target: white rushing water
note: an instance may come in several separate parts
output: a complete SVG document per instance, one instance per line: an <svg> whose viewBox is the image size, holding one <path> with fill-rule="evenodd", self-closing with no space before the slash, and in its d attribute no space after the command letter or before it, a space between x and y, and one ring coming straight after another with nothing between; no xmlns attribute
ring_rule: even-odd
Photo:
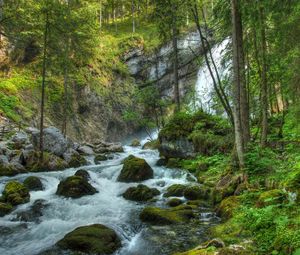
<svg viewBox="0 0 300 255"><path fill-rule="evenodd" d="M195 98L194 102L190 105L193 110L200 108L208 112L212 112L213 105L212 94L214 91L213 80L210 73L208 68L205 62L200 68L197 75L197 79L195 87ZM212 49L212 53L213 59L216 65L221 81L229 74L229 67L230 63L223 64L223 60L226 50L227 45L231 41L228 39L226 39L219 44L215 45ZM216 73L211 62L211 66L215 77L216 77Z"/></svg>
<svg viewBox="0 0 300 255"><path fill-rule="evenodd" d="M118 233L122 240L123 248L117 253L122 255L137 254L154 254L156 253L145 252L144 242L141 235L143 224L139 221L138 214L145 204L125 200L121 195L128 187L134 186L138 183L121 183L116 181L122 167L121 161L130 154L143 158L150 164L154 171L155 178L142 182L150 187L154 187L164 192L169 185L177 183L187 183L187 173L183 171L165 168L156 166L156 162L159 158L158 152L151 150L142 150L141 147L135 148L129 146L125 146L125 152L115 155L114 159L106 161L98 165L94 165L82 168L87 169L91 177L90 183L98 190L97 194L76 199L63 198L55 194L58 185L61 180L74 174L77 169L68 169L64 171L33 173L24 174L13 177L0 177L0 193L4 188L5 184L10 180L17 180L22 181L27 177L32 175L37 176L41 179L45 189L41 191L30 192L31 199L29 203L18 206L14 212L4 217L0 218L0 229L1 233L0 240L0 254L5 255L14 255L18 254L27 255L32 255L37 254L46 249L51 247L67 233L78 227L95 223L100 223L112 228ZM43 214L38 222L29 222L15 221L17 213L29 209L37 199L42 199L46 201L48 206L44 208ZM161 194L158 203L162 203L163 197Z"/></svg>

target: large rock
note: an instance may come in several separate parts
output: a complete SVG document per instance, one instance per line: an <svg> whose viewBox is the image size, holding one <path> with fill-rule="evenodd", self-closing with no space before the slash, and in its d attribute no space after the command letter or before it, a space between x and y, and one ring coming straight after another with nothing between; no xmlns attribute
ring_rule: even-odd
<svg viewBox="0 0 300 255"><path fill-rule="evenodd" d="M192 210L192 207L185 205L180 205L182 206L178 206L171 209L164 209L153 207L148 207L144 208L140 215L140 219L144 222L146 222L155 225L165 225L182 223L187 222L192 218L196 217L195 216Z"/></svg>
<svg viewBox="0 0 300 255"><path fill-rule="evenodd" d="M44 142L43 146L45 151L51 152L57 156L62 157L65 152L67 151L68 147L70 147L70 141L66 139L59 129L58 129L54 127L49 127L44 129ZM38 148L39 146L40 133L38 132L33 132L32 135L32 141L35 148Z"/></svg>
<svg viewBox="0 0 300 255"><path fill-rule="evenodd" d="M16 214L16 218L13 220L19 221L30 222L34 222L39 223L40 221L40 217L43 216L43 209L48 206L46 201L41 199L37 200L36 200L30 208L24 211L21 211Z"/></svg>
<svg viewBox="0 0 300 255"><path fill-rule="evenodd" d="M87 180L80 176L71 176L63 180L59 183L56 193L56 194L62 196L74 198L78 198L87 195L92 195L98 192L97 191L91 184L89 184Z"/></svg>
<svg viewBox="0 0 300 255"><path fill-rule="evenodd" d="M174 184L172 185L167 188L167 192L163 195L166 197L173 197L171 196L178 197L182 197L184 194L184 192L187 187L186 185L178 184Z"/></svg>
<svg viewBox="0 0 300 255"><path fill-rule="evenodd" d="M69 148L63 155L64 160L67 162L69 168L70 167L74 167L74 168L82 166L87 164L87 161L83 155L79 155L81 154L75 150L71 148Z"/></svg>
<svg viewBox="0 0 300 255"><path fill-rule="evenodd" d="M75 176L79 176L83 178L84 180L88 181L90 178L90 176L87 170L81 169L79 170L77 170L75 174Z"/></svg>
<svg viewBox="0 0 300 255"><path fill-rule="evenodd" d="M124 198L129 200L136 201L146 201L150 200L154 197L160 194L159 190L158 190L155 188L150 188L145 185L144 185L141 184L136 187L131 187L127 189L123 195Z"/></svg>
<svg viewBox="0 0 300 255"><path fill-rule="evenodd" d="M101 141L96 141L94 147L94 151L99 154L106 153L123 152L124 152L124 150L121 143L109 143Z"/></svg>
<svg viewBox="0 0 300 255"><path fill-rule="evenodd" d="M111 254L121 247L121 242L118 236L115 231L103 225L98 224L94 224L94 225L79 227L69 233L61 240L57 244L59 247L77 252L82 252L86 254L95 254L100 255Z"/></svg>
<svg viewBox="0 0 300 255"><path fill-rule="evenodd" d="M138 182L153 178L153 171L152 169L144 159L136 157L132 155L131 155L125 159L123 163L124 163L123 167L120 174L118 178L118 181L123 182Z"/></svg>
<svg viewBox="0 0 300 255"><path fill-rule="evenodd" d="M184 191L184 197L189 200L193 200L206 199L208 197L208 193L207 189L201 186L197 185L191 185L193 186L188 186Z"/></svg>
<svg viewBox="0 0 300 255"><path fill-rule="evenodd" d="M160 155L165 157L166 158L178 158L185 159L194 157L196 155L193 143L186 138L185 137L181 137L175 140L169 140L162 138L161 137L159 149Z"/></svg>
<svg viewBox="0 0 300 255"><path fill-rule="evenodd" d="M80 146L77 150L80 154L87 155L93 155L95 154L92 147L91 147L87 145L82 145L84 146Z"/></svg>
<svg viewBox="0 0 300 255"><path fill-rule="evenodd" d="M29 139L28 134L23 131L20 131L13 135L13 137L11 139L12 143L13 141L14 147L15 149L19 149L23 147L28 141L29 143Z"/></svg>
<svg viewBox="0 0 300 255"><path fill-rule="evenodd" d="M0 217L6 216L5 215L10 213L13 209L12 205L8 203L4 203L0 202Z"/></svg>
<svg viewBox="0 0 300 255"><path fill-rule="evenodd" d="M41 181L38 177L34 176L30 176L26 178L23 183L28 189L28 190L32 191L36 191L43 190L43 185Z"/></svg>
<svg viewBox="0 0 300 255"><path fill-rule="evenodd" d="M4 201L11 204L12 205L17 205L29 202L30 198L29 190L22 184L16 181L11 181L6 184L6 185L3 192L2 193Z"/></svg>

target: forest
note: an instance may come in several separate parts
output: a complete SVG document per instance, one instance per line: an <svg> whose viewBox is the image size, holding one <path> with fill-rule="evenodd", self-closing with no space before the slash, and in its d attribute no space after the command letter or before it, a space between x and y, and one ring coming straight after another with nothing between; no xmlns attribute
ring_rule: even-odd
<svg viewBox="0 0 300 255"><path fill-rule="evenodd" d="M70 255L74 254L125 255L300 255L300 0L0 0L0 255Z"/></svg>

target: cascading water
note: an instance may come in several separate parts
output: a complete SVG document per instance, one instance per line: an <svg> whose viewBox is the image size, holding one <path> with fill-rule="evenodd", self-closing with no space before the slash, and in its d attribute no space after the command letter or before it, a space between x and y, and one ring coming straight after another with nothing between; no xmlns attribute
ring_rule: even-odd
<svg viewBox="0 0 300 255"><path fill-rule="evenodd" d="M125 145L125 153L115 154L113 159L104 162L99 165L92 165L83 168L89 171L91 178L90 182L99 192L91 196L87 196L77 199L70 199L59 197L55 193L60 180L74 174L76 169L72 168L64 171L33 173L24 174L13 177L0 177L0 193L4 188L5 184L10 180L16 180L23 181L26 177L34 175L41 179L45 189L41 191L30 192L31 198L29 203L18 206L16 210L4 217L0 218L0 254L7 255L13 255L17 254L28 255L40 254L51 247L67 233L78 227L95 223L103 224L115 230L122 239L122 248L116 254L121 255L135 255L170 254L185 246L198 244L202 237L207 221L214 222L214 217L206 213L208 209L203 207L203 217L199 214L199 223L203 218L203 225L199 224L191 234L185 225L183 230L179 226L155 227L148 227L139 220L139 213L147 204L134 202L125 200L121 195L128 187L134 186L138 183L121 183L116 181L122 167L122 160L130 154L143 158L150 164L154 171L154 178L143 182L148 186L157 188L163 193L169 185L179 183L184 184L189 182L187 172L177 169L170 169L163 167L159 167L155 165L159 157L158 151L152 150L144 150L140 147L135 148ZM25 222L17 218L18 213L29 210L36 200L44 200L46 205L43 209L42 216L31 222ZM156 203L152 201L151 205L163 207L166 201L161 194ZM180 237L175 237L175 233L179 233Z"/></svg>
<svg viewBox="0 0 300 255"><path fill-rule="evenodd" d="M208 112L211 112L213 107L212 93L214 92L213 80L210 73L209 69L205 62L200 68L197 75L197 80L195 86L195 98L194 102L189 106L194 110L201 108ZM214 61L218 71L221 81L229 74L229 69L230 63L226 62L224 66L222 62L225 54L225 50L230 40L226 39L219 44L215 45L212 49L212 57ZM214 75L216 78L216 73L212 63L210 59L210 64Z"/></svg>

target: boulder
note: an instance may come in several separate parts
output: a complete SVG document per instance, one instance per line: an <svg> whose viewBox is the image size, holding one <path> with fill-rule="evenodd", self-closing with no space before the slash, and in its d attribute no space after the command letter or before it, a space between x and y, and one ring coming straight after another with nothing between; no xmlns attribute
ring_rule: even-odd
<svg viewBox="0 0 300 255"><path fill-rule="evenodd" d="M85 145L81 146L76 150L81 154L86 155L93 155L95 154L92 147Z"/></svg>
<svg viewBox="0 0 300 255"><path fill-rule="evenodd" d="M2 193L4 201L14 206L17 205L29 202L30 198L29 190L26 187L26 186L16 181L11 181L7 183Z"/></svg>
<svg viewBox="0 0 300 255"><path fill-rule="evenodd" d="M168 199L167 205L171 207L175 207L180 205L184 202L180 199L178 198L173 198L169 200Z"/></svg>
<svg viewBox="0 0 300 255"><path fill-rule="evenodd" d="M96 141L94 146L94 150L95 152L100 154L103 153L109 153L120 152L124 152L124 150L121 143L108 143L101 141Z"/></svg>
<svg viewBox="0 0 300 255"><path fill-rule="evenodd" d="M184 197L189 200L193 200L206 199L208 196L208 190L203 187L198 185L194 185L192 186L188 186L184 191Z"/></svg>
<svg viewBox="0 0 300 255"><path fill-rule="evenodd" d="M88 171L87 171L83 169L79 169L81 170L77 170L75 174L75 176L79 176L83 178L84 180L88 181L90 179L90 175L89 175Z"/></svg>
<svg viewBox="0 0 300 255"><path fill-rule="evenodd" d="M145 149L155 150L159 148L159 142L156 138L156 140L149 141L144 144L142 148Z"/></svg>
<svg viewBox="0 0 300 255"><path fill-rule="evenodd" d="M63 157L68 157L67 164L68 162L68 167L72 167L75 168L85 165L87 165L87 160L83 157L85 156L81 155L76 151L72 150L71 154L68 155L70 156L66 156L64 153L65 156Z"/></svg>
<svg viewBox="0 0 300 255"><path fill-rule="evenodd" d="M196 217L195 216L193 212L192 207L185 205L181 205L170 209L164 209L153 207L148 207L144 208L140 215L140 219L144 222L146 222L155 225L166 225L182 223L187 222L192 218Z"/></svg>
<svg viewBox="0 0 300 255"><path fill-rule="evenodd" d="M138 139L134 139L131 143L132 148L133 147L137 147L141 146L141 144L139 140Z"/></svg>
<svg viewBox="0 0 300 255"><path fill-rule="evenodd" d="M69 142L64 136L60 130L54 127L48 127L43 130L44 134L44 142L43 147L44 145L44 150L52 153L56 155L57 156L62 157L69 147L71 147ZM32 141L35 148L38 148L39 146L40 133L38 132L33 132L32 135Z"/></svg>
<svg viewBox="0 0 300 255"><path fill-rule="evenodd" d="M278 189L274 189L272 190L266 191L260 194L260 195L256 203L256 206L259 207L263 207L271 205L280 205L284 203L285 201L287 204L288 200L288 195L285 191Z"/></svg>
<svg viewBox="0 0 300 255"><path fill-rule="evenodd" d="M23 131L20 131L18 132L12 136L11 141L13 142L14 146L13 146L15 149L19 149L23 147L28 141L29 143L29 139L28 134Z"/></svg>
<svg viewBox="0 0 300 255"><path fill-rule="evenodd" d="M157 166L165 166L168 162L168 160L164 158L161 158L157 160L156 165Z"/></svg>
<svg viewBox="0 0 300 255"><path fill-rule="evenodd" d="M4 203L0 202L0 217L2 217L10 213L13 209L12 205L8 203Z"/></svg>
<svg viewBox="0 0 300 255"><path fill-rule="evenodd" d="M184 159L193 158L195 155L195 151L193 143L190 141L185 137L181 137L174 140L168 140L164 138L161 138L160 141L159 151L161 155L167 158L177 158Z"/></svg>
<svg viewBox="0 0 300 255"><path fill-rule="evenodd" d="M34 176L30 176L26 178L23 183L27 188L28 190L33 191L43 190L43 185L41 181L38 177Z"/></svg>
<svg viewBox="0 0 300 255"><path fill-rule="evenodd" d="M102 255L111 254L121 247L121 242L118 236L115 231L103 225L99 224L94 224L94 225L79 227L74 230L66 235L63 239L56 244L63 249L67 249L76 252L82 252L86 254L95 254Z"/></svg>
<svg viewBox="0 0 300 255"><path fill-rule="evenodd" d="M98 154L96 155L94 160L96 164L98 164L102 161L104 161L108 160L108 159L107 155L103 154Z"/></svg>
<svg viewBox="0 0 300 255"><path fill-rule="evenodd" d="M145 185L144 185L141 184L136 187L131 187L127 189L123 195L124 198L128 200L137 201L146 201L150 200L154 197L160 194L159 190L158 190L155 188L150 188Z"/></svg>
<svg viewBox="0 0 300 255"><path fill-rule="evenodd" d="M123 182L138 182L153 178L153 170L144 159L136 157L132 155L128 156L123 162L124 164L120 174L118 177L118 181Z"/></svg>
<svg viewBox="0 0 300 255"><path fill-rule="evenodd" d="M234 196L230 196L230 197L225 198L220 204L217 208L216 212L218 216L223 218L224 219L228 219L232 217L234 212L238 207L239 205L239 201L238 197Z"/></svg>
<svg viewBox="0 0 300 255"><path fill-rule="evenodd" d="M164 195L164 197L173 197L171 196L178 197L182 197L184 194L184 192L186 188L186 186L181 184L174 184L172 185L167 188L167 192Z"/></svg>
<svg viewBox="0 0 300 255"><path fill-rule="evenodd" d="M92 195L98 192L97 191L97 190L82 177L80 176L71 176L61 181L59 184L57 189L56 194L62 196L74 198L79 198L86 195Z"/></svg>

